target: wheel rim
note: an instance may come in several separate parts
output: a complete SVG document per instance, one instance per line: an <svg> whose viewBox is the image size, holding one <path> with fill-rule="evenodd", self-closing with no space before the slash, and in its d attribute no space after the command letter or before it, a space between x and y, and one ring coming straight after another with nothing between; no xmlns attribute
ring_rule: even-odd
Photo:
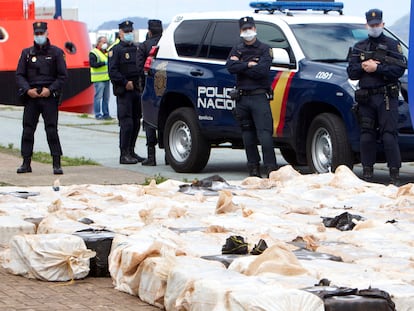
<svg viewBox="0 0 414 311"><path fill-rule="evenodd" d="M332 144L330 135L328 131L323 128L319 128L315 133L312 142L312 161L315 168L317 172L321 172L322 173L331 171L332 161Z"/></svg>
<svg viewBox="0 0 414 311"><path fill-rule="evenodd" d="M175 161L179 162L183 162L188 159L190 155L192 144L191 132L187 124L181 121L178 121L173 124L169 136L169 144L172 157Z"/></svg>

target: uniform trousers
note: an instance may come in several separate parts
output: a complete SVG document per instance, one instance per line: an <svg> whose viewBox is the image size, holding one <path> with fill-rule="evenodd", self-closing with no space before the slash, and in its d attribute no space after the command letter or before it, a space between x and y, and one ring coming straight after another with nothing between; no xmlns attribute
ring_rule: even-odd
<svg viewBox="0 0 414 311"><path fill-rule="evenodd" d="M146 145L149 147L155 147L158 141L157 138L157 129L144 122L144 126L146 135Z"/></svg>
<svg viewBox="0 0 414 311"><path fill-rule="evenodd" d="M139 131L142 112L141 106L140 93L134 90L135 91L125 91L125 93L117 96L117 116L119 123L120 128L119 139L119 146L121 150L134 150Z"/></svg>
<svg viewBox="0 0 414 311"><path fill-rule="evenodd" d="M243 141L247 158L248 164L255 165L260 164L260 157L257 145L258 139L262 147L263 161L265 166L273 168L276 167L276 159L274 150L272 134L273 134L273 121L269 102L265 94L259 94L255 95L243 95L237 102L235 110L236 117L241 127Z"/></svg>
<svg viewBox="0 0 414 311"><path fill-rule="evenodd" d="M384 94L377 94L369 97L369 101L367 103L359 104L359 112L361 120L360 151L362 165L372 167L376 161L377 143L379 138L383 143L386 160L389 167L400 168L401 166L401 157L398 142L398 99L389 97L389 109L387 110L384 98Z"/></svg>
<svg viewBox="0 0 414 311"><path fill-rule="evenodd" d="M21 155L24 157L31 157L33 153L34 136L40 116L41 114L44 121L44 123L47 140L50 150L51 156L62 156L62 151L58 133L58 107L57 100L52 97L48 98L38 98L34 99L30 98L26 100L23 116L23 131L21 143Z"/></svg>

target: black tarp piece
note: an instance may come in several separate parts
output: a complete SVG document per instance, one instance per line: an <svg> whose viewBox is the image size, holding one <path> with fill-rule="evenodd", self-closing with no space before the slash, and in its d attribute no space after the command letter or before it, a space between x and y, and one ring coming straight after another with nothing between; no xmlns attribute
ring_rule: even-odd
<svg viewBox="0 0 414 311"><path fill-rule="evenodd" d="M115 233L107 230L101 230L87 229L85 230L78 231L73 234L82 238L85 243L87 248L92 250L96 252L96 256L90 259L90 271L88 276L97 277L109 277L110 275L108 265L108 257L110 253L113 237L114 239Z"/></svg>

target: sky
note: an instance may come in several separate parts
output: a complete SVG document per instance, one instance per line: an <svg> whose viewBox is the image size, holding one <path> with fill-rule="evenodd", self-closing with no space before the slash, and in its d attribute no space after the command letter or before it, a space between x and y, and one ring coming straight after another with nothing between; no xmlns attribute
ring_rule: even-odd
<svg viewBox="0 0 414 311"><path fill-rule="evenodd" d="M252 0L157 0L61 0L63 8L77 8L78 12L79 20L84 22L88 25L88 29L92 30L96 28L105 21L123 19L129 17L141 17L153 19L160 19L165 23L169 23L176 14L187 12L214 11L250 10L249 4ZM372 8L378 8L384 11L384 22L389 26L403 16L410 12L410 0L388 0L384 1L364 0L343 0L344 6L344 14L358 16L363 16L366 11ZM54 0L35 0L36 6L54 6Z"/></svg>

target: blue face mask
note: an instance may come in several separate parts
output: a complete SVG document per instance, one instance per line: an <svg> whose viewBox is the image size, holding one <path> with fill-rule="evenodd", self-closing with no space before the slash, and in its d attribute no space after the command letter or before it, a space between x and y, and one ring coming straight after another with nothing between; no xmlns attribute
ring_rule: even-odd
<svg viewBox="0 0 414 311"><path fill-rule="evenodd" d="M127 32L129 33L124 33L124 41L128 42L132 42L134 40L134 36L133 32Z"/></svg>
<svg viewBox="0 0 414 311"><path fill-rule="evenodd" d="M39 45L44 45L46 43L47 39L45 35L35 35L34 37L34 41Z"/></svg>

